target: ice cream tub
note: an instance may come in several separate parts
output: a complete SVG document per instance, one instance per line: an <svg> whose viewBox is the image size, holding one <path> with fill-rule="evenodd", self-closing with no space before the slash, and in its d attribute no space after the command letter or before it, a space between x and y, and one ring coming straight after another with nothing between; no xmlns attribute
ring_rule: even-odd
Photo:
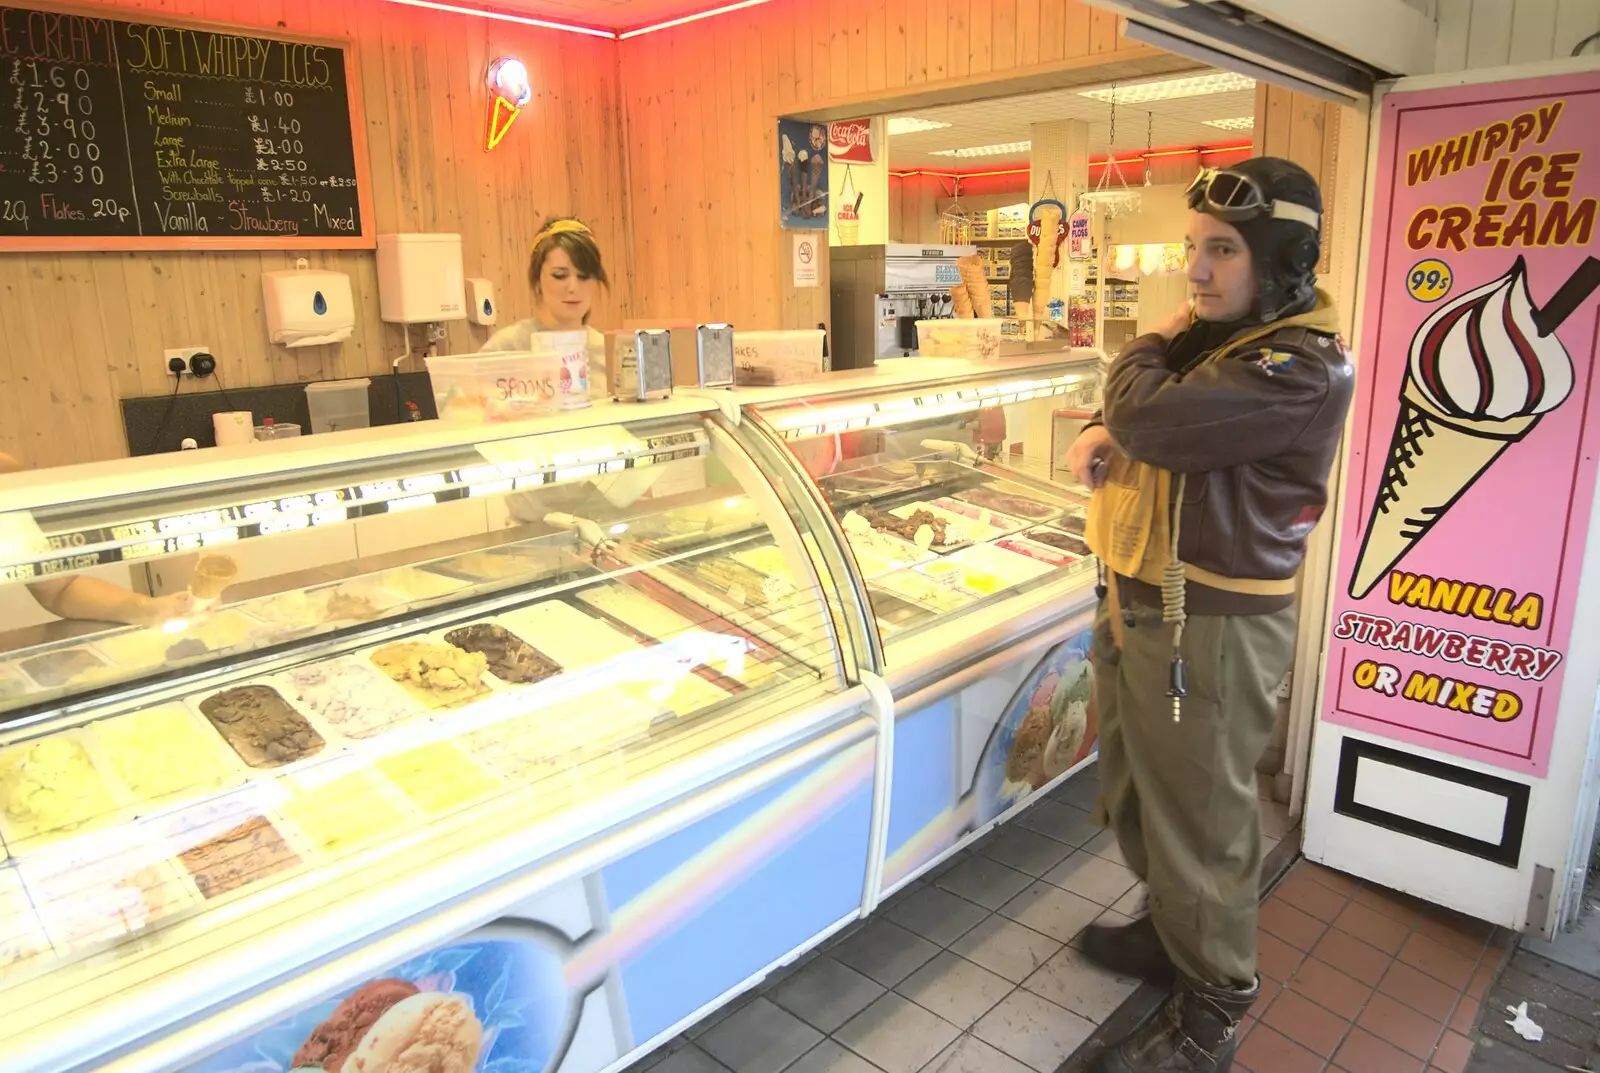
<svg viewBox="0 0 1600 1073"><path fill-rule="evenodd" d="M1026 528L1029 523L942 497L938 500L913 502L892 509L890 513L898 517L910 519L920 511L926 511L945 523L946 539L941 541L936 540L933 546L936 550L952 549L961 545L992 540L999 536Z"/></svg>
<svg viewBox="0 0 1600 1073"><path fill-rule="evenodd" d="M358 657L387 677L412 700L431 710L459 708L489 696L494 684L488 680L488 659L480 653L468 652L449 643L439 634L423 634L360 651Z"/></svg>
<svg viewBox="0 0 1600 1073"><path fill-rule="evenodd" d="M239 783L244 771L233 753L208 722L186 704L172 702L90 723L87 741L102 771L111 772L136 811L186 797L202 795Z"/></svg>
<svg viewBox="0 0 1600 1073"><path fill-rule="evenodd" d="M8 981L18 973L50 963L52 948L40 918L25 889L18 869L14 867L0 867L0 973L4 973Z"/></svg>
<svg viewBox="0 0 1600 1073"><path fill-rule="evenodd" d="M957 611L975 601L978 594L947 581L930 577L921 572L926 566L919 567L882 577L871 583L871 589L886 592L895 597L932 612L945 613Z"/></svg>
<svg viewBox="0 0 1600 1073"><path fill-rule="evenodd" d="M1069 552L1030 540L1023 536L1010 536L997 541L995 547L1032 559L1056 568L1066 568L1085 560Z"/></svg>
<svg viewBox="0 0 1600 1073"><path fill-rule="evenodd" d="M329 748L329 737L317 723L287 698L285 685L270 676L217 691L190 696L184 700L200 717L211 725L240 764L250 771L282 768L319 755Z"/></svg>
<svg viewBox="0 0 1600 1073"><path fill-rule="evenodd" d="M0 834L13 855L21 856L35 847L104 827L118 819L125 802L117 792L116 784L95 761L87 736L80 728L53 733L0 748Z"/></svg>
<svg viewBox="0 0 1600 1073"><path fill-rule="evenodd" d="M271 678L270 683L297 708L313 717L315 725L327 739L331 734L346 740L360 741L376 736L416 718L425 711L425 707L369 662L358 658L336 658L287 668Z"/></svg>
<svg viewBox="0 0 1600 1073"><path fill-rule="evenodd" d="M233 608L214 613L203 613L189 619L181 630L141 629L122 632L95 639L93 645L97 652L123 668L143 669L247 647L267 639L268 628L263 621Z"/></svg>
<svg viewBox="0 0 1600 1073"><path fill-rule="evenodd" d="M982 597L1050 573L1054 567L1033 559L986 544L979 544L959 551L938 562L925 565L916 569L936 580L966 588Z"/></svg>
<svg viewBox="0 0 1600 1073"><path fill-rule="evenodd" d="M161 837L146 838L138 826L106 831L28 857L19 864L50 940L57 950L82 954L117 945L155 925L168 923L199 908L200 902L186 877L171 858L171 846Z"/></svg>
<svg viewBox="0 0 1600 1073"><path fill-rule="evenodd" d="M1062 507L1016 493L1008 492L989 486L980 486L955 493L953 499L1032 523L1049 521L1062 513Z"/></svg>
<svg viewBox="0 0 1600 1073"><path fill-rule="evenodd" d="M423 812L430 815L446 812L480 799L501 789L503 784L484 767L471 759L456 745L450 742L437 741L379 758L374 763L375 771L392 784Z"/></svg>
<svg viewBox="0 0 1600 1073"><path fill-rule="evenodd" d="M98 654L91 646L80 644L75 646L58 648L20 659L15 665L35 687L35 691L53 690L69 685L80 685L97 678L108 677L115 674L105 658Z"/></svg>
<svg viewBox="0 0 1600 1073"><path fill-rule="evenodd" d="M417 823L415 809L393 784L378 776L367 759L345 756L305 767L278 780L286 795L275 811L281 826L299 835L300 840L322 854L341 856L361 849Z"/></svg>
<svg viewBox="0 0 1600 1073"><path fill-rule="evenodd" d="M1081 537L1057 528L1042 526L1028 531L1025 535L1031 540L1085 558L1092 556L1092 552Z"/></svg>
<svg viewBox="0 0 1600 1073"><path fill-rule="evenodd" d="M445 642L470 653L477 653L487 660L489 677L504 686L529 686L560 675L564 672L563 666L502 624L485 621L465 625L446 631L443 636Z"/></svg>

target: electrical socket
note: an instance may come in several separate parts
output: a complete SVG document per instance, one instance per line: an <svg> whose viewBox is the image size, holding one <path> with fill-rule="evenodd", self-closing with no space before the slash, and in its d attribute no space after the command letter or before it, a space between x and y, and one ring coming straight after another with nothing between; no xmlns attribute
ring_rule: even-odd
<svg viewBox="0 0 1600 1073"><path fill-rule="evenodd" d="M189 369L189 359L197 354L210 352L208 346L190 346L163 350L163 369L169 375L174 375L180 378L192 375ZM182 373L173 373L169 363L175 358L182 362L184 367Z"/></svg>

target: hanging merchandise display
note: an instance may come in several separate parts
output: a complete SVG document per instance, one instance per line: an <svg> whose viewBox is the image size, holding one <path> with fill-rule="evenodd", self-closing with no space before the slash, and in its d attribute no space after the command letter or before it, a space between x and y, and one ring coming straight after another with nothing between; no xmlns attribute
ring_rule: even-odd
<svg viewBox="0 0 1600 1073"><path fill-rule="evenodd" d="M940 215L940 242L944 245L970 245L973 238L973 216L960 205L960 177L955 177L953 181L953 200L949 207Z"/></svg>
<svg viewBox="0 0 1600 1073"><path fill-rule="evenodd" d="M1142 203L1142 194L1127 184L1116 158L1116 124L1117 88L1114 84L1111 95L1108 146L1108 158L1094 190L1081 194L1078 207L1100 214L1107 219L1138 211Z"/></svg>
<svg viewBox="0 0 1600 1073"><path fill-rule="evenodd" d="M855 246L859 240L860 221L859 210L865 194L856 189L850 167L847 163L845 175L840 192L840 207L837 212L836 227L839 245Z"/></svg>

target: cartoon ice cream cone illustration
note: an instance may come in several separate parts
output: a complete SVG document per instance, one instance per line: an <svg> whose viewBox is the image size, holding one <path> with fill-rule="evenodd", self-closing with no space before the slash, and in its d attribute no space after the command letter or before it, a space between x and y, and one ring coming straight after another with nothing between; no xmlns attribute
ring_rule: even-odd
<svg viewBox="0 0 1600 1073"><path fill-rule="evenodd" d="M1388 456L1350 582L1349 595L1360 600L1395 567L1509 446L1521 440L1573 391L1573 361L1553 332L1600 284L1600 259L1590 257L1542 308L1536 308L1528 291L1525 261L1519 256L1506 275L1465 293L1431 314L1412 339L1407 372Z"/></svg>

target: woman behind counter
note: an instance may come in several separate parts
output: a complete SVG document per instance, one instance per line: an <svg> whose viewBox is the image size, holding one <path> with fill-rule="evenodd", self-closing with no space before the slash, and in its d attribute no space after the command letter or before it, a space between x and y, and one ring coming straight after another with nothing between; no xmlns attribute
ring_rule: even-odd
<svg viewBox="0 0 1600 1073"><path fill-rule="evenodd" d="M587 331L591 384L596 394L605 394L605 339L588 323L601 286L610 287L598 246L590 229L577 218L566 217L549 220L533 242L528 274L534 297L533 316L501 328L493 334L479 352L536 350L534 334L540 332Z"/></svg>

